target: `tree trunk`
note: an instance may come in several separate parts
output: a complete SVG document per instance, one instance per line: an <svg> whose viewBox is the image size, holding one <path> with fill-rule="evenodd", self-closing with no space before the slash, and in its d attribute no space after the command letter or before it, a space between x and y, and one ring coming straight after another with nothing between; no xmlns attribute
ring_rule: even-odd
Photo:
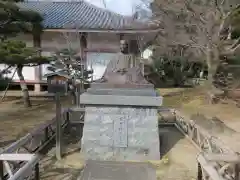
<svg viewBox="0 0 240 180"><path fill-rule="evenodd" d="M218 65L219 65L219 53L215 50L208 48L207 51L207 55L206 60L207 58L208 72L208 78L206 82L206 87L207 93L210 98L210 101L208 102L215 103L216 103L217 100L216 95L218 95L220 94L220 90L217 89L214 85L214 77L216 73Z"/></svg>
<svg viewBox="0 0 240 180"><path fill-rule="evenodd" d="M28 90L24 77L22 73L23 67L23 65L17 65L17 72L20 82L20 84L22 92L24 104L24 107L31 107L30 97L29 94Z"/></svg>
<svg viewBox="0 0 240 180"><path fill-rule="evenodd" d="M209 67L208 68L208 77L206 82L206 86L209 90L210 91L214 92L215 88L216 89L214 85L214 75L216 74L217 66L218 65L213 65L213 64Z"/></svg>

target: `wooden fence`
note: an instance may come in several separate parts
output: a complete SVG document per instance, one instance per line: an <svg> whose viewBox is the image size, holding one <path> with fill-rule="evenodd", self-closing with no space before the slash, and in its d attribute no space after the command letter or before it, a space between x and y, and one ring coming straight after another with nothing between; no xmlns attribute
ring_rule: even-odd
<svg viewBox="0 0 240 180"><path fill-rule="evenodd" d="M197 158L198 168L198 172L197 176L198 180L240 180L239 176L240 170L239 171L240 159L239 154L221 142L221 140L215 137L191 120L188 120L177 111L172 109L164 109L159 109L160 113L166 111L172 114L174 118L174 122L163 122L163 123L173 124L177 128L199 149L200 153ZM54 118L49 122L45 123L26 135L3 150L0 154L0 179L3 180L8 179L15 180L16 178L23 177L33 178L37 180L39 179L39 173L38 160L41 158L40 151L55 138L56 130L56 119ZM62 121L62 128L67 127L70 122L69 114L75 111L79 111L84 112L84 108L75 108L62 111L61 119ZM30 174L25 172L30 172L30 169L32 169ZM76 123L85 123L83 121ZM18 155L23 154L25 155Z"/></svg>
<svg viewBox="0 0 240 180"><path fill-rule="evenodd" d="M54 118L48 122L41 125L29 133L12 144L3 149L0 153L0 180L7 180L28 179L32 179L39 180L39 162L38 162L41 158L41 151L55 138L56 132L56 118ZM64 128L68 125L69 119L69 110L63 110L61 114L62 128Z"/></svg>
<svg viewBox="0 0 240 180"><path fill-rule="evenodd" d="M240 161L240 157L238 152L234 152L231 148L227 146L218 138L212 135L207 131L198 125L192 120L188 120L184 117L178 111L174 110L170 110L175 117L175 126L189 138L192 143L199 149L201 153L197 156L198 166L198 180L240 180L239 173L240 175L240 167L239 169Z"/></svg>

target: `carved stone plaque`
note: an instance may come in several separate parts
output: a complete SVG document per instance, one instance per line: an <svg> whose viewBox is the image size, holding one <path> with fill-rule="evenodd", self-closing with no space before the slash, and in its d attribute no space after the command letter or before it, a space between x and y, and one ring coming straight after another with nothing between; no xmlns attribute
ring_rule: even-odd
<svg viewBox="0 0 240 180"><path fill-rule="evenodd" d="M113 138L114 138L113 142L114 147L119 147L123 148L127 147L128 143L127 142L128 138L128 134L127 119L123 116L119 118L114 120L114 129L113 133L114 131Z"/></svg>

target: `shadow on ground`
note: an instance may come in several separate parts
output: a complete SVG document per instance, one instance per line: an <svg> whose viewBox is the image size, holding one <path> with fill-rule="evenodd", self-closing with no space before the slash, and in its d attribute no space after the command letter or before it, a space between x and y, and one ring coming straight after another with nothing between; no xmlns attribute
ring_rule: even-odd
<svg viewBox="0 0 240 180"><path fill-rule="evenodd" d="M185 136L181 133L178 130L178 129L173 126L165 126L161 125L159 128L159 132L160 146L160 156L162 157L166 155L180 140L185 138Z"/></svg>
<svg viewBox="0 0 240 180"><path fill-rule="evenodd" d="M40 153L45 156L44 157L41 161L41 168L40 166L41 175L40 179L47 180L66 180L77 179L77 178L80 174L82 170L83 169L71 167L67 164L64 163L60 161L57 161L55 155L55 138L50 145ZM65 159L65 157L70 156L75 153L80 152L80 146L82 134L83 126L82 124L71 124L65 128L63 135L63 159Z"/></svg>
<svg viewBox="0 0 240 180"><path fill-rule="evenodd" d="M54 156L50 155L49 155L42 160L41 161L41 165L40 169L41 173L40 179L47 180L68 180L77 179L81 171L81 169L76 169L69 167L63 167L56 165L56 160Z"/></svg>
<svg viewBox="0 0 240 180"><path fill-rule="evenodd" d="M66 148L65 154L66 156L76 152L77 151L79 151L80 153L81 141L83 130L83 124L72 124L70 123L68 127L66 129L64 133L64 138L63 136L64 145L69 148L67 150Z"/></svg>

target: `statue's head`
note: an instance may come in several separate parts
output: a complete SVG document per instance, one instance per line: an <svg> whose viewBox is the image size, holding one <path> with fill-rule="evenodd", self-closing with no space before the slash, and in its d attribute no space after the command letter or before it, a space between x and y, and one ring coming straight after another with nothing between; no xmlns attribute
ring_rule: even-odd
<svg viewBox="0 0 240 180"><path fill-rule="evenodd" d="M120 48L121 52L125 54L128 53L128 45L126 41L127 40L120 40Z"/></svg>

